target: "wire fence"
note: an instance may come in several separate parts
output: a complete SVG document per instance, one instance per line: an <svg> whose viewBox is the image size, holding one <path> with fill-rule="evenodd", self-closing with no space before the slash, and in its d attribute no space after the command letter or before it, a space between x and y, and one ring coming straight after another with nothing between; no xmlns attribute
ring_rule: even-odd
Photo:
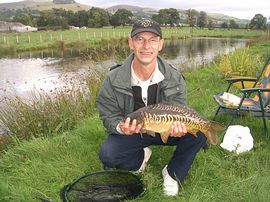
<svg viewBox="0 0 270 202"><path fill-rule="evenodd" d="M52 43L58 41L63 41L67 42L76 41L98 41L103 39L124 38L129 36L131 29L130 27L126 28L101 28L97 29L95 28L79 29L59 31L45 31L35 32L13 33L2 33L0 36L0 45L8 47L11 46L23 45L32 44L37 44ZM211 30L207 29L189 28L185 27L185 28L178 27L176 28L162 28L164 38L176 37L179 38L184 38L192 36L224 36L231 37L235 36L250 37L258 36L262 35L264 31L260 30L250 30L242 29L244 30L236 29L238 30L221 29L217 29ZM269 29L268 34L269 36Z"/></svg>

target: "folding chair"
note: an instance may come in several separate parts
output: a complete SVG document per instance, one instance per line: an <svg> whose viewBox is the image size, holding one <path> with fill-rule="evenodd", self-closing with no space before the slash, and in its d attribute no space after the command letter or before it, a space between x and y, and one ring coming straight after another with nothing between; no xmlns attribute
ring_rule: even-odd
<svg viewBox="0 0 270 202"><path fill-rule="evenodd" d="M233 120L234 116L243 114L245 112L249 112L254 116L262 118L264 126L266 133L268 132L266 120L270 118L270 56L266 63L263 68L263 69L258 78L243 78L227 79L229 86L225 92L214 95L214 98L219 105L217 109L214 117L214 121L222 108L222 112L228 113L233 115L230 124ZM241 97L228 93L233 83L241 81L243 89L241 89L242 95ZM254 84L252 88L245 88L244 83L246 81L253 81ZM260 87L257 87L260 79L263 76ZM251 95L255 94L255 96L251 98Z"/></svg>

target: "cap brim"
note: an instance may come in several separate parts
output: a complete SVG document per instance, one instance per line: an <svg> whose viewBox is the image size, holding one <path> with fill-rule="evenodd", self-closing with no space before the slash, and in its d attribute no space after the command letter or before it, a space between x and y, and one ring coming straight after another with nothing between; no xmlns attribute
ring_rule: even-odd
<svg viewBox="0 0 270 202"><path fill-rule="evenodd" d="M162 37L162 35L154 29L152 28L140 28L142 29L137 29L131 33L131 37L133 37L139 33L144 32L150 32L155 34L161 37Z"/></svg>

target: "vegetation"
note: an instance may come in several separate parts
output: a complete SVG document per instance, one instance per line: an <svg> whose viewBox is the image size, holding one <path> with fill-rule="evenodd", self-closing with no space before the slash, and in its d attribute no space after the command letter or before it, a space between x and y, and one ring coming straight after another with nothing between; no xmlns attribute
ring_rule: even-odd
<svg viewBox="0 0 270 202"><path fill-rule="evenodd" d="M39 195L60 202L59 192L62 187L76 178L86 173L101 170L102 166L98 158L98 152L100 145L107 135L96 113L93 111L85 115L90 116L82 120L81 116L77 117L75 122L71 122L72 127L66 129L76 128L62 132L61 127L53 126L48 130L42 131L38 137L34 133L28 141L22 140L19 134L14 134L13 143L0 157L0 201L36 201L35 196ZM239 155L222 150L219 146L211 146L207 152L199 152L186 180L182 185L180 195L173 198L164 196L162 192L162 185L161 170L171 157L174 147L168 147L152 146L153 153L146 171L141 177L147 188L147 192L139 201L229 201L268 201L270 194L269 188L270 184L269 154L270 148L268 144L269 138L263 135L261 128L261 120L248 116L235 120L234 124L249 125L253 136L255 145L252 151ZM213 100L212 95L226 89L227 85L219 69L227 58L223 58L215 63L206 67L189 72L184 72L188 87L189 105L205 116L210 119L213 117L216 104ZM270 41L251 46L248 51L241 50L235 54L239 57L246 57L250 53L256 54L262 63L270 52ZM24 113L18 111L17 117L26 118L25 123L34 123L38 120L40 115L32 113L35 105L25 109ZM68 102L78 102L64 93L56 100L61 106L76 107ZM51 116L41 120L41 125L45 125L48 119L52 119L66 107L60 107L57 112L51 110ZM93 91L88 95L95 95L101 83L92 80L93 76L88 79L95 83ZM62 121L70 119L71 113L62 113ZM228 116L220 116L219 122L228 122ZM221 142L223 134L219 134L219 143ZM41 108L37 107L37 111L42 113ZM93 103L89 108L94 109ZM68 96L63 100L61 96ZM50 136L46 131L51 131ZM14 128L20 126L14 124ZM83 112L85 107L81 106Z"/></svg>

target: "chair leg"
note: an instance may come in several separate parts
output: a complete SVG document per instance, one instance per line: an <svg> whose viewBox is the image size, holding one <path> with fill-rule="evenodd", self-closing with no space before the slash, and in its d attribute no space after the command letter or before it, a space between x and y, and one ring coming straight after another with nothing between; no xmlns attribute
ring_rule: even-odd
<svg viewBox="0 0 270 202"><path fill-rule="evenodd" d="M215 114L215 115L213 119L214 121L215 119L218 114L221 107L219 106L216 111Z"/></svg>
<svg viewBox="0 0 270 202"><path fill-rule="evenodd" d="M263 117L262 116L264 126L264 130L265 130L267 135L268 135L268 131L265 118Z"/></svg>

